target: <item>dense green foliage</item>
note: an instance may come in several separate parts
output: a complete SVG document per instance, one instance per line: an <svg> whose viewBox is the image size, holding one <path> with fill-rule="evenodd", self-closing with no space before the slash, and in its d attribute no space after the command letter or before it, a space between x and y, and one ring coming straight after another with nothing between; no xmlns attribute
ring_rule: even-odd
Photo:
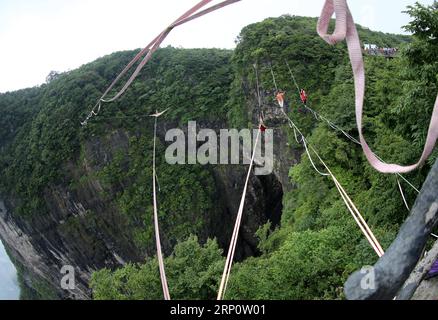
<svg viewBox="0 0 438 320"><path fill-rule="evenodd" d="M6 155L0 155L0 169L5 179L1 191L15 193L19 198L26 199L23 212L35 212L45 185L60 180L61 164L66 161L81 161L81 148L91 136L104 136L116 128L126 129L130 135L129 153L115 156L111 163L97 173L108 194L115 185L127 186L108 196L134 226L132 235L139 247L150 245L152 240L150 188L151 170L143 164L151 160L151 124L138 116L171 106L169 118L184 123L187 119L228 120L231 125L246 127L250 121L243 106L255 99L247 92L256 86L253 64L257 64L263 91L273 91L274 85L270 70L271 65L277 77L278 86L288 92L288 99L292 107L291 115L355 202L386 249L390 244L407 214L398 190L396 177L379 174L369 166L360 148L310 115L297 112L298 96L285 62L290 64L300 85L310 93L311 107L334 121L352 135L356 137L353 80L345 45L330 47L315 34L315 19L285 16L245 27L238 39L238 45L232 56L229 51L179 50L169 48L161 50L122 100L103 111L101 118L82 130L76 124L104 86L130 57L132 53L119 53L99 60L76 71L59 77L41 89L43 93L37 96L39 107L34 118L32 111L24 112L15 120L21 126L13 142L8 142ZM268 225L261 227L258 233L261 255L235 264L227 294L229 299L343 299L343 282L353 270L376 261L376 257L345 207L332 181L314 171L304 152L301 162L290 169L290 178L297 187L285 195L281 227L274 230ZM405 164L416 162L421 152L438 84L437 3L430 7L416 6L408 9L414 20L407 28L414 37L387 35L359 28L362 40L376 45L402 48L402 55L390 61L382 57L366 57L367 82L365 132L372 148L385 160ZM209 240L202 246L193 234L199 234L204 222L196 219L213 210L214 182L209 170L201 167L172 167L160 162L158 166L162 188L160 211L163 216L163 226L173 237L169 242L176 245L172 254L165 260L171 296L177 299L215 299L224 259L216 241ZM156 259L148 258L144 264L130 264L118 270L105 269L94 273L91 284L96 299L162 299ZM427 166L407 176L416 186L420 186L431 167ZM411 205L417 196L415 192L403 183L408 201ZM289 147L301 148L290 133ZM33 91L24 93L31 96Z"/></svg>
<svg viewBox="0 0 438 320"><path fill-rule="evenodd" d="M307 157L303 157L301 163L291 169L290 177L299 187L285 195L281 228L271 232L268 224L259 230L261 257L248 259L235 265L227 297L233 299L343 299L342 284L350 273L361 266L373 263L376 259L345 207L332 182L314 172ZM311 92L312 107L332 119L355 136L354 99L352 74L343 45L329 49L312 31L316 20L299 18L282 17L246 27L239 38L239 44L233 56L233 64L237 75L231 89L228 114L232 123L246 125L247 119L242 107L246 88L256 84L252 64L257 63L263 89L271 91L274 86L270 71L271 65L277 75L278 86L290 92L295 90L284 61L289 62L299 83ZM426 129L420 119L429 118L437 83L436 78L436 47L415 28L422 16L432 8L419 7L409 9L416 20L407 28L415 34L412 43L410 38L371 33L359 28L363 41L389 47L403 47L403 56L393 60L375 57L366 57L367 85L365 131L377 153L387 160L402 163L413 163L420 153L424 140L417 138L424 135ZM294 107L291 114L302 127L309 139L359 206L385 248L390 244L407 213L399 195L395 177L378 174L367 163L360 148L322 123L316 123L307 115L300 115ZM112 274L105 271L96 274L93 288L99 298L118 298L113 294L107 294L99 284L114 280L120 272L139 274L126 268ZM420 185L428 171L427 167L409 177L414 184ZM417 195L410 188L406 188L407 199L411 204ZM406 99L415 96L414 89L421 90L421 99ZM155 291L141 298L161 298ZM299 96L289 96L293 107ZM297 147L291 134L290 145ZM169 270L174 270L175 266L169 266ZM195 298L206 298L198 294ZM185 298L194 298L186 294ZM404 80L400 87L400 79Z"/></svg>
<svg viewBox="0 0 438 320"><path fill-rule="evenodd" d="M113 79L134 54L133 52L121 52L98 60L77 70L61 75L41 88L0 95L0 107L5 116L1 118L5 141L0 141L0 148L3 144L7 149L0 156L0 171L3 178L0 182L0 190L6 193L13 194L21 201L17 212L22 215L42 214L46 210L43 199L44 188L51 183L60 183L66 180L62 165L67 161L78 161L80 148L91 136L102 135L115 128L125 129L130 132L144 134L144 140L150 140L152 127L146 116L160 109L172 107L166 118L184 123L188 120L219 120L225 117L224 105L228 97L228 89L232 79L229 64L230 52L222 50L182 50L167 48L159 50L152 61L145 68L138 80L120 102L104 108L99 118L91 121L85 129L79 125L106 85Z"/></svg>
<svg viewBox="0 0 438 320"><path fill-rule="evenodd" d="M232 78L229 61L232 52L226 50L204 49L183 50L170 48L160 49L120 102L105 106L98 117L89 122L88 127L81 127L80 123L108 84L133 56L134 52L115 53L75 70L55 77L41 87L0 95L1 130L0 153L0 194L14 202L14 215L36 227L50 220L49 196L54 188L67 188L68 192L85 197L91 185L98 185L100 199L108 209L102 213L102 204L87 210L83 216L72 215L54 227L64 241L78 245L79 250L73 253L78 260L87 257L104 262L108 249L102 234L109 238L125 252L129 255L146 256L154 252L152 213L152 159L153 125L148 115L171 106L165 120L176 127L188 120L226 121L225 105ZM194 234L205 240L207 226L218 213L216 191L211 168L201 166L170 166L165 162L163 141L157 141L158 147L157 169L160 188L160 215L164 249L169 253L178 241ZM114 136L128 136L128 147L120 150L112 146ZM102 150L92 149L97 143Z"/></svg>
<svg viewBox="0 0 438 320"><path fill-rule="evenodd" d="M200 234L205 228L209 217L206 213L215 214L213 208L215 189L213 176L209 170L199 165L187 166L171 166L166 163L164 158L160 157L157 164L160 204L159 214L162 219L161 227L165 235L165 240L172 248L179 239L184 239L191 234ZM153 210L151 198L152 192L152 171L150 165L144 165L152 163L152 143L147 132L143 132L141 136L132 137L130 141L130 147L128 155L118 153L112 162L98 173L98 177L103 183L104 189L119 185L126 186L114 195L108 189L107 201L113 201L124 215L128 217L133 226L132 235L135 243L140 249L145 250L151 249L154 235L152 215ZM164 154L165 150L164 146L159 143L157 154ZM129 170L124 169L128 160Z"/></svg>
<svg viewBox="0 0 438 320"><path fill-rule="evenodd" d="M222 251L214 241L209 240L204 246L200 246L197 237L190 237L187 241L177 244L172 255L165 259L167 271L168 284L172 289L172 299L208 299L215 295L222 270L224 260L222 257ZM153 259L141 265L128 265L122 269L112 272L106 269L94 273L91 283L95 293L94 298L106 300L109 299L136 299L140 300L149 299L161 300L161 286L157 261Z"/></svg>
<svg viewBox="0 0 438 320"><path fill-rule="evenodd" d="M291 169L290 176L299 188L285 195L281 228L261 242L265 252L263 257L246 261L235 269L229 294L231 298L274 298L287 299L342 298L342 285L352 270L375 261L376 257L361 234L339 196L332 181L317 174L313 169L307 156L303 156L300 164ZM392 60L376 57L366 57L367 85L365 131L373 149L385 160L408 164L415 162L421 154L427 129L424 125L430 117L437 90L436 41L420 35L416 26L422 18L429 20L420 22L424 29L427 24L435 33L430 17L436 17L436 8L417 6L409 10L415 19L408 29L414 33L413 42L403 45L404 39L392 37L382 42L380 37L364 36L365 30L360 30L363 41L384 46L402 46L403 52L402 57ZM333 130L324 123L318 123L315 127L307 122L311 115L302 115L293 107L292 116L308 136L309 141L316 149L355 201L384 247L387 248L407 214L399 193L395 177L380 174L370 167L363 155L361 148ZM309 67L303 72L291 63L300 86L311 89L311 106L349 132L352 136L357 136L354 111L354 91L351 67L339 52L340 65L329 73L322 71L328 78L324 85L329 85L329 91L318 91L308 79L310 74L313 80L318 78ZM295 92L291 79L287 77L287 69L278 67L286 57L274 58L269 53L264 56L285 78L278 76L279 87ZM426 167L408 177L415 185L420 186L430 168ZM407 185L403 184L409 203L413 203L417 194ZM324 56L315 48L313 59ZM420 99L415 99L414 89L421 90ZM277 48L270 49L276 53L285 51ZM290 144L297 146L291 134ZM268 82L270 71L266 71L265 76ZM422 53L411 55L416 49ZM343 49L339 46L335 51ZM400 86L400 79L404 80Z"/></svg>

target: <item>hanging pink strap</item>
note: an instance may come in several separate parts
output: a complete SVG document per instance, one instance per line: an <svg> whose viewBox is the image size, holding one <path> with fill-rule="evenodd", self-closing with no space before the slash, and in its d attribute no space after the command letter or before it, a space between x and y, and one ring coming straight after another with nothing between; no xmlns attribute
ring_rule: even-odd
<svg viewBox="0 0 438 320"><path fill-rule="evenodd" d="M136 56L119 75L115 80L105 92L101 99L105 102L112 102L118 99L122 95L135 79L138 75L145 64L149 61L153 54L171 31L174 27L173 25L178 23L189 17L213 0L203 0L189 10L176 20L165 30L159 35L150 43L138 54ZM139 59L147 53L146 57L142 60L140 64L123 87L113 98L106 100L104 98L111 90L114 86Z"/></svg>
<svg viewBox="0 0 438 320"><path fill-rule="evenodd" d="M142 69L151 58L153 54L159 47L168 35L174 28L198 18L229 5L233 4L242 0L227 0L204 10L199 12L198 11L214 0L202 0L196 5L176 20L167 28L153 40L142 50L137 54L134 58L117 77L104 93L100 100L104 102L112 102L118 99L129 87L138 75ZM105 98L108 94L121 79L143 56L145 56L129 79L118 93L112 98L105 100Z"/></svg>
<svg viewBox="0 0 438 320"><path fill-rule="evenodd" d="M377 170L383 173L406 173L414 170L421 166L428 158L432 152L438 138L438 95L435 104L427 137L423 153L418 163L408 166L402 166L395 164L388 164L380 161L370 148L363 135L362 126L364 98L365 92L365 71L361 44L357 30L346 0L326 0L317 28L319 35L329 44L333 45L346 39L355 82L355 93L356 117L360 140L364 152L370 164ZM333 34L328 34L329 25L331 18L334 13L336 13L336 27Z"/></svg>
<svg viewBox="0 0 438 320"><path fill-rule="evenodd" d="M215 5L201 11L198 11L210 3L214 0L202 0L196 5L176 20L171 24L134 57L134 58L122 71L106 90L83 122L80 123L83 125L87 125L87 123L93 116L97 116L101 108L102 103L114 102L124 94L139 74L144 66L149 62L155 52L171 31L175 28L193 20L240 1L243 0L225 0ZM106 98L109 93L113 90L115 86L140 59L142 59L138 66L120 90L111 98Z"/></svg>

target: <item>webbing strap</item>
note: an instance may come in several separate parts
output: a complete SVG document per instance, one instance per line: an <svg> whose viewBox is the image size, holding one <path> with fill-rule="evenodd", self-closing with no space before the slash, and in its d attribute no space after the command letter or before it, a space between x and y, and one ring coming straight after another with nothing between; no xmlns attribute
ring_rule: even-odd
<svg viewBox="0 0 438 320"><path fill-rule="evenodd" d="M278 86L277 84L275 75L273 69L272 65L270 65L270 69L272 76L274 85L276 89L276 90L278 94L279 89L278 91Z"/></svg>
<svg viewBox="0 0 438 320"><path fill-rule="evenodd" d="M327 123L329 127L336 131L340 132L351 141L358 145L362 144L355 138L349 134L344 130L325 117L319 114L314 110L306 105L303 106L308 110L314 115L316 120L323 121ZM395 173L396 177L400 194L401 194L403 201L409 212L410 208L408 204L402 187L399 178L403 179L407 183L418 193L420 193L418 189L415 186L399 173ZM287 61L285 61L288 68L291 76L298 90L300 90L298 84L290 66ZM384 162L377 154L376 156L380 161ZM295 127L294 133L296 137Z"/></svg>
<svg viewBox="0 0 438 320"><path fill-rule="evenodd" d="M330 176L334 182L336 187L342 198L347 208L350 212L354 219L357 224L369 243L378 256L381 257L384 255L384 251L382 247L372 231L352 200L347 193L325 162L322 159L316 150L316 149L311 146L310 147L320 161L328 172L328 174L323 173L319 170L316 167L309 152L307 140L301 131L287 114L284 111L283 113L288 120L291 127L293 127L301 136L308 156L314 169L322 176Z"/></svg>
<svg viewBox="0 0 438 320"><path fill-rule="evenodd" d="M318 22L317 30L320 36L328 43L333 45L346 39L351 63L353 69L355 88L356 119L359 132L359 136L362 147L366 157L370 164L377 170L383 173L406 173L415 170L425 162L432 152L438 138L438 95L436 100L423 153L418 163L408 166L402 166L395 164L388 164L380 161L370 148L363 134L362 128L363 122L363 112L365 89L365 71L361 45L357 30L346 0L326 0L321 16ZM331 17L336 12L336 25L334 33L329 35L328 30Z"/></svg>
<svg viewBox="0 0 438 320"><path fill-rule="evenodd" d="M242 0L227 0L204 10L200 12L197 12L214 0L203 0L196 5L176 20L168 27L156 37L142 50L137 54L131 62L127 65L106 90L87 117L81 124L85 126L90 118L97 115L100 111L102 102L108 103L113 102L122 96L139 74L145 65L149 62L153 55L171 31L176 27L215 11ZM106 99L106 97L115 86L125 75L143 56L145 56L123 87L111 98Z"/></svg>
<svg viewBox="0 0 438 320"><path fill-rule="evenodd" d="M258 143L260 138L261 130L258 130L257 137L254 144L254 148L250 165L247 175L242 195L238 212L230 244L225 265L217 298L219 300L223 300L225 295L230 275L235 253L239 233L242 219L247 190L253 167Z"/></svg>
<svg viewBox="0 0 438 320"><path fill-rule="evenodd" d="M402 187L400 181L398 177L396 177L397 182L399 190L401 195L406 208L410 212L411 210L408 204Z"/></svg>
<svg viewBox="0 0 438 320"><path fill-rule="evenodd" d="M157 194L156 186L157 182L156 163L156 150L157 128L157 122L159 117L167 111L165 111L151 116L155 118L154 129L153 154L153 199L154 219L155 237L156 241L157 257L159 265L159 269L164 299L169 300L171 299L168 287L163 258L160 234L158 213Z"/></svg>

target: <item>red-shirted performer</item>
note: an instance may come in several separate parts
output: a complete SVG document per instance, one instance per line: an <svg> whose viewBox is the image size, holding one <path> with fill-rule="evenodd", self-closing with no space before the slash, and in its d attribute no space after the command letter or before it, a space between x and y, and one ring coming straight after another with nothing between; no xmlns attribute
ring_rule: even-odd
<svg viewBox="0 0 438 320"><path fill-rule="evenodd" d="M300 96L301 100L305 106L306 104L307 106L307 101L308 99L306 91L303 89L300 90Z"/></svg>
<svg viewBox="0 0 438 320"><path fill-rule="evenodd" d="M264 133L267 129L266 125L265 125L263 120L263 116L260 116L260 124L259 128L262 133Z"/></svg>
<svg viewBox="0 0 438 320"><path fill-rule="evenodd" d="M284 108L285 96L285 92L283 91L278 91L276 97L277 100L281 108Z"/></svg>

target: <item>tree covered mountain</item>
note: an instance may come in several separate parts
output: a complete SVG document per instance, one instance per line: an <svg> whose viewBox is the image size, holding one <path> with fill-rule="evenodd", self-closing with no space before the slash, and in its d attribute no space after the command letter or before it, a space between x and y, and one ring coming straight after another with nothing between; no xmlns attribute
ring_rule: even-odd
<svg viewBox="0 0 438 320"><path fill-rule="evenodd" d="M102 92L134 55L133 51L116 53L59 76L41 87L0 95L0 194L8 203L12 219L28 235L35 250L51 261L44 270L54 270L63 262L80 265L83 270L83 288L91 280L92 296L97 299L162 299L157 262L154 256L151 197L153 124L147 115L170 107L160 131L195 120L215 128L230 126L238 128L253 127L257 123L256 64L261 88L263 107L267 112L275 108L272 103L275 87L271 72L275 74L278 87L286 91L291 116L349 193L385 248L390 244L408 213L401 198L395 176L379 174L368 165L361 148L309 114L300 112L299 97L286 63L290 65L300 86L309 91L311 108L333 121L353 136L357 136L355 121L353 79L345 44L330 47L316 35L316 19L291 16L281 16L248 26L239 34L237 49L231 50L161 48L122 99L117 103L105 105L100 115L81 128L80 123ZM289 163L279 163L289 174L289 186L283 185L281 221L274 221L268 205L257 221L248 224L257 230L257 249L242 255L232 271L227 299L344 299L342 287L349 274L362 266L374 263L377 258L360 232L331 181L315 172L302 146L296 143L293 133L282 119L275 119L280 125L274 129L288 139L281 147L299 155ZM408 27L414 36L401 36L378 33L358 27L362 42L401 49L401 53L394 59L366 55L367 83L365 133L375 151L385 160L400 163L414 163L421 153L438 84L436 6L428 7L416 6L409 9L413 21ZM218 174L222 168L210 166L170 166L159 156L160 220L167 255L166 268L172 297L178 299L215 299L224 261L223 252L229 238L222 230L233 228L231 224L217 227L227 210L220 195L227 175L239 180L237 173ZM430 169L429 165L406 176L416 187L420 187ZM57 276L34 275L34 284L42 281L51 287ZM413 204L417 192L403 184L408 203ZM12 253L27 272L32 272L17 248ZM269 194L273 185L261 180L253 184ZM54 247L61 258L53 257L45 249L49 244ZM166 144L161 138L157 154L164 154ZM227 212L231 216L221 222L231 222L236 212ZM91 292L84 289L79 297L91 296Z"/></svg>

